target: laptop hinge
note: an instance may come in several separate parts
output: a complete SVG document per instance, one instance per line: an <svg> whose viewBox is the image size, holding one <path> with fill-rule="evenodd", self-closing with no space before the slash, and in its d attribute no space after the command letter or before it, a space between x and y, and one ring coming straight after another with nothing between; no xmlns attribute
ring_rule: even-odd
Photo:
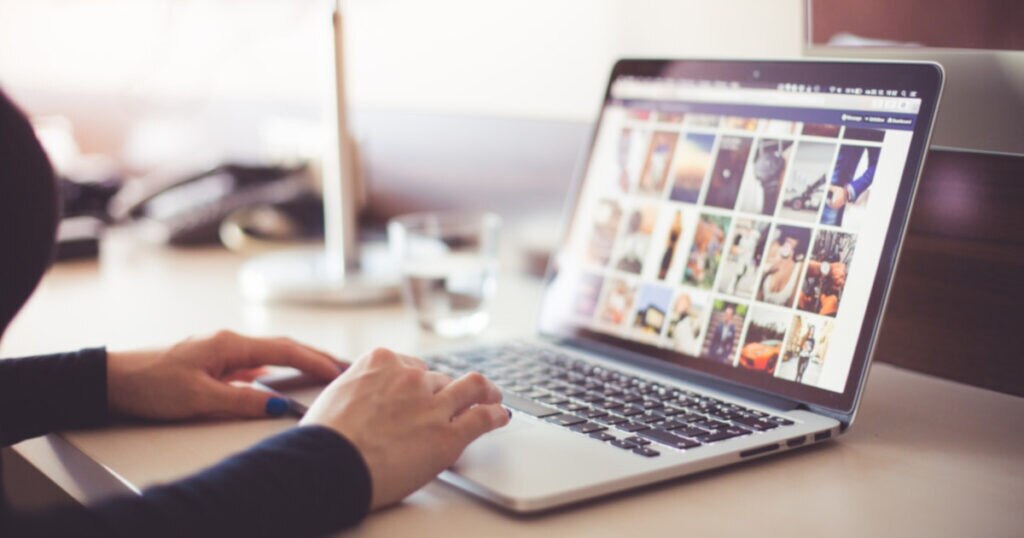
<svg viewBox="0 0 1024 538"><path fill-rule="evenodd" d="M568 338L544 338L547 342L602 356L612 357L643 369L731 394L780 411L789 411L801 408L808 409L805 404L785 397L769 394L733 384L696 371L616 347L592 341Z"/></svg>

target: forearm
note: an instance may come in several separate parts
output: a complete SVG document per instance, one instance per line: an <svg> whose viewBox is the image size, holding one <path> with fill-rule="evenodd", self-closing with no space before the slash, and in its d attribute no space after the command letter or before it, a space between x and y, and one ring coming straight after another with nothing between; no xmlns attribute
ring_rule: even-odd
<svg viewBox="0 0 1024 538"><path fill-rule="evenodd" d="M76 352L18 359L0 360L0 447L57 430L93 427L104 424L108 417L106 366L106 351L100 347Z"/></svg>
<svg viewBox="0 0 1024 538"><path fill-rule="evenodd" d="M68 510L9 520L6 536L46 536L70 533L77 536L294 536L316 536L358 523L368 513L371 496L370 476L361 456L351 443L333 431L322 427L300 427L271 438L190 478L146 491L140 496L118 498L86 510Z"/></svg>

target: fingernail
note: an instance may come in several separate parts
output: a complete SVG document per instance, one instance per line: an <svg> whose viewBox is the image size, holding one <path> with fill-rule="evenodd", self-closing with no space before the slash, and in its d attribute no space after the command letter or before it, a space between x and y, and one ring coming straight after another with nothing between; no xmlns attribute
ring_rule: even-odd
<svg viewBox="0 0 1024 538"><path fill-rule="evenodd" d="M509 408L505 408L506 411L509 418L510 420L512 417L512 410Z"/></svg>
<svg viewBox="0 0 1024 538"><path fill-rule="evenodd" d="M265 409L267 415L273 417L278 417L282 416L288 412L289 406L287 400L279 397L270 397L267 401Z"/></svg>

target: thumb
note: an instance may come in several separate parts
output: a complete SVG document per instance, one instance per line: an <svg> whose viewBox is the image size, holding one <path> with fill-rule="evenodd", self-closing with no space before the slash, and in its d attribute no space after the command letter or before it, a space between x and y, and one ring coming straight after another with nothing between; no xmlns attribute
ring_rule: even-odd
<svg viewBox="0 0 1024 538"><path fill-rule="evenodd" d="M289 409L288 401L279 395L249 387L236 386L217 382L212 382L210 389L210 401L211 411L236 416L259 418L271 416L276 417L285 415Z"/></svg>
<svg viewBox="0 0 1024 538"><path fill-rule="evenodd" d="M487 432L504 426L510 422L511 412L499 404L478 404L470 408L452 420L452 425L460 436L466 445Z"/></svg>

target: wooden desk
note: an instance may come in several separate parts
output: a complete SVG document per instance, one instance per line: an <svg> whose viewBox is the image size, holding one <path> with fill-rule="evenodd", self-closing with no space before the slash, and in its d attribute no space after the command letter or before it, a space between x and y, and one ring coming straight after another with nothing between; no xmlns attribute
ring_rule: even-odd
<svg viewBox="0 0 1024 538"><path fill-rule="evenodd" d="M838 441L797 452L659 485L540 516L510 516L441 483L431 483L400 506L371 516L350 534L373 536L417 535L514 536L734 536L738 535L921 536L1020 536L1024 529L1024 400L881 365L875 365L856 425ZM218 251L174 253L114 240L105 250L102 264L85 263L61 266L52 271L4 340L4 357L105 343L114 348L167 344L186 336L225 327L255 334L288 334L343 356L353 356L379 344L414 353L452 344L419 331L410 316L397 306L348 309L265 307L243 303L234 280L241 259ZM290 419L194 424L119 426L100 431L66 433L21 443L16 451L78 500L85 502L187 475L294 423ZM505 274L494 310L494 322L484 339L529 336L540 291L538 282Z"/></svg>

